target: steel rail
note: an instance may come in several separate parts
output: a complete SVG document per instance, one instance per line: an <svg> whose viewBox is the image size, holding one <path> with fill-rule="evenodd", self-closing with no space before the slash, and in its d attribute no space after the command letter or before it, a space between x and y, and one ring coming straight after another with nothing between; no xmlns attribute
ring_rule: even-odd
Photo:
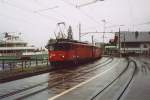
<svg viewBox="0 0 150 100"><path fill-rule="evenodd" d="M113 59L111 59L112 60L105 64L98 67L97 67L99 64L95 65L95 68L93 67L93 69L88 71L89 71L80 73L80 74L78 73L78 75L77 76L71 77L67 79L65 81L70 81L81 76L84 76L92 72L93 71L97 70L98 68L101 68L110 63L113 61ZM64 80L61 80L62 81L56 82L55 84L52 85L35 92L28 94L21 97L17 98L17 100L23 99L43 91L45 91L47 89L53 88L53 87L58 86L59 84L62 84L64 82ZM66 76L70 76L70 74ZM71 73L71 74L74 74L74 73ZM96 67L97 67L97 68Z"/></svg>
<svg viewBox="0 0 150 100"><path fill-rule="evenodd" d="M0 99L6 98L7 97L20 93L31 89L42 85L48 83L49 81L53 81L57 80L62 79L62 76L61 76L59 77L58 77L54 79L46 81L40 83L26 88L14 91L8 93L0 96ZM82 69L77 72L78 73L84 70L86 70L90 68L93 68L94 67L105 63L111 59L113 58L109 58L104 61L95 65L95 66L90 67L86 67ZM68 73L64 76L64 75L63 73L63 77L71 76L69 75L73 74L75 73L69 73L68 75ZM54 86L60 83L58 82L54 84ZM62 83L62 82L61 81L61 83ZM47 86L47 88L48 88L48 87Z"/></svg>
<svg viewBox="0 0 150 100"><path fill-rule="evenodd" d="M88 100L92 100L96 99L96 97L102 93L102 91L103 93L105 89L106 90L108 88L116 81L125 73L125 70L126 72L129 67L129 65L132 61L133 63L133 60L129 61L128 62L128 63L124 70L112 81L106 86L101 90L100 90L93 96ZM135 75L136 69L136 67L135 67L132 75L131 78L126 86L116 100L120 100L120 99L125 91L128 87L132 80L134 75ZM136 64L135 61L134 63Z"/></svg>
<svg viewBox="0 0 150 100"><path fill-rule="evenodd" d="M116 100L120 100L123 95L129 86L134 77L136 73L137 67L137 63L133 60L130 61L133 62L135 66L134 69L133 73L128 83L123 90Z"/></svg>

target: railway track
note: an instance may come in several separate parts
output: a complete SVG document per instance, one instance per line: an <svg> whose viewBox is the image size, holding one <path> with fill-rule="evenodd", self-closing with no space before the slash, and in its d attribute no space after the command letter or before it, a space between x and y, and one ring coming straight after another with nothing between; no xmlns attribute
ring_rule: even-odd
<svg viewBox="0 0 150 100"><path fill-rule="evenodd" d="M26 88L10 92L6 94L0 96L0 99L4 99L9 97L14 96L17 94L20 94L26 91L28 91L32 89L40 87L45 84L45 85L49 83L47 82L49 82L53 81L54 83L49 86L43 88L39 88L39 90L33 92L25 95L18 98L15 98L19 100L20 99L25 98L37 93L44 91L44 90L52 88L58 85L63 83L64 80L63 81L64 77L68 77L68 76L71 78L65 79L65 81L66 81L82 76L94 71L95 70L96 70L112 62L113 60L113 58L109 58L105 60L105 61L98 63L94 65L94 63L92 66L84 67L78 70L76 73L78 73L78 75L74 75L76 74L73 72L65 74L65 76L63 73L63 76L60 76L56 78L40 83ZM61 81L56 82L54 82L58 80L59 80ZM86 72L82 72L84 71L86 70ZM70 77L71 76L73 77Z"/></svg>
<svg viewBox="0 0 150 100"><path fill-rule="evenodd" d="M106 86L102 89L97 91L95 95L90 98L89 100L97 100L97 97L107 89L110 87L111 87L111 85L117 81L129 68L129 64L132 63L134 63L135 66L134 67L132 75L131 75L129 80L128 81L125 85L125 86L121 91L120 93L115 100L120 100L123 95L129 86L131 82L132 81L134 76L136 72L137 66L135 61L131 60L129 61L128 62L128 63L125 69L112 81ZM114 100L114 99L113 98L113 100Z"/></svg>

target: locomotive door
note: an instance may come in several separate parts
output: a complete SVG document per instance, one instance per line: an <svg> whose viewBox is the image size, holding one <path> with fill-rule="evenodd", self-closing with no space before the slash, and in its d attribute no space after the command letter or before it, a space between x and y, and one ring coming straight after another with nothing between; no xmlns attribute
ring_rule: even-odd
<svg viewBox="0 0 150 100"><path fill-rule="evenodd" d="M93 59L95 55L94 54L94 46L92 46L92 57Z"/></svg>
<svg viewBox="0 0 150 100"><path fill-rule="evenodd" d="M78 62L78 46L76 45L74 45L74 63L77 64Z"/></svg>

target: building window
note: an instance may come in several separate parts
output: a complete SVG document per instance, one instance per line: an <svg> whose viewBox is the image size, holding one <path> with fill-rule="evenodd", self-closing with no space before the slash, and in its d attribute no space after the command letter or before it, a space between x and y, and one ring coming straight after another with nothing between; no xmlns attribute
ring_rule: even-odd
<svg viewBox="0 0 150 100"><path fill-rule="evenodd" d="M147 46L148 45L144 44L144 48L147 48Z"/></svg>
<svg viewBox="0 0 150 100"><path fill-rule="evenodd" d="M137 39L139 35L139 32L137 30L135 33L135 38Z"/></svg>

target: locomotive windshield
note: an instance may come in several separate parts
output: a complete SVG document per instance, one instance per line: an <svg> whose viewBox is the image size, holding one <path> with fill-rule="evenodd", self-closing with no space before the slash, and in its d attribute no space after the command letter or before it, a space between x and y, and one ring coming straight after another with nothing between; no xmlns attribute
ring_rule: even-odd
<svg viewBox="0 0 150 100"><path fill-rule="evenodd" d="M55 50L53 51L64 50L69 50L70 48L70 44L54 44L50 46L49 45L49 50Z"/></svg>

